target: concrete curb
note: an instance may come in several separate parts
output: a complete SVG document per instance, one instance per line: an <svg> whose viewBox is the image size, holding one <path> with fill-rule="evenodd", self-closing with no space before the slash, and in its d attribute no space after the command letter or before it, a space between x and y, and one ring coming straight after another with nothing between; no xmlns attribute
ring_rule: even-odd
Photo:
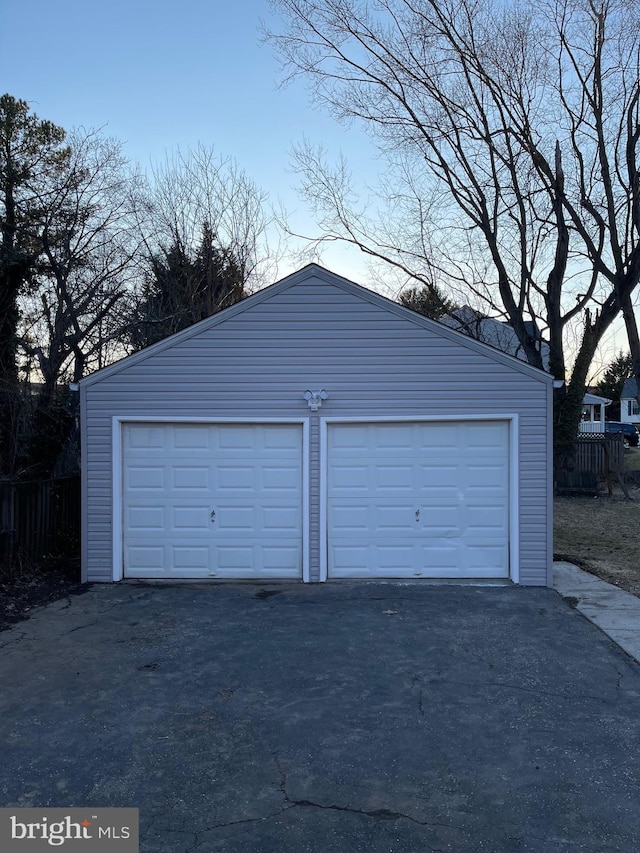
<svg viewBox="0 0 640 853"><path fill-rule="evenodd" d="M559 561L554 563L554 588L564 599L572 599L577 610L606 634L628 654L640 663L640 598L622 590L611 584L606 582L568 562Z"/></svg>

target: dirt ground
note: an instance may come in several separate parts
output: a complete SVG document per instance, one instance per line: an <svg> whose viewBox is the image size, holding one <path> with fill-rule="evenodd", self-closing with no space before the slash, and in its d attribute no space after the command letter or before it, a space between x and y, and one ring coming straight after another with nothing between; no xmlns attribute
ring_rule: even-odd
<svg viewBox="0 0 640 853"><path fill-rule="evenodd" d="M598 497L557 497L554 502L554 555L556 559L565 559L617 586L640 597L640 488L631 486L630 491L633 501L626 500L618 488L610 498L604 489Z"/></svg>
<svg viewBox="0 0 640 853"><path fill-rule="evenodd" d="M79 560L57 560L43 565L24 567L10 571L4 570L0 573L0 631L5 630L18 622L29 618L32 609L70 595L80 594L87 589L89 585L80 583Z"/></svg>

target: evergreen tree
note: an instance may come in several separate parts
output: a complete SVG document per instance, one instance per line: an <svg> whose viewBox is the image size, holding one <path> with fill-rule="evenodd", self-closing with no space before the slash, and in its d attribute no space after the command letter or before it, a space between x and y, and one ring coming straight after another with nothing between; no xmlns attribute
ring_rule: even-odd
<svg viewBox="0 0 640 853"><path fill-rule="evenodd" d="M608 366L601 379L595 387L595 394L612 400L612 404L607 407L607 419L615 421L620 420L620 399L623 387L626 381L633 376L633 361L630 353L625 353L621 351Z"/></svg>
<svg viewBox="0 0 640 853"><path fill-rule="evenodd" d="M452 312L456 306L436 285L424 285L421 287L409 288L401 293L400 297L400 301L402 305L433 320L438 320L442 317Z"/></svg>
<svg viewBox="0 0 640 853"><path fill-rule="evenodd" d="M200 243L193 255L177 240L168 250L159 252L150 257L150 272L143 291L143 299L138 308L131 335L131 342L136 350L157 342L241 300L246 295L244 287L245 275L241 264L231 251L217 245L211 228L206 222L203 226Z"/></svg>

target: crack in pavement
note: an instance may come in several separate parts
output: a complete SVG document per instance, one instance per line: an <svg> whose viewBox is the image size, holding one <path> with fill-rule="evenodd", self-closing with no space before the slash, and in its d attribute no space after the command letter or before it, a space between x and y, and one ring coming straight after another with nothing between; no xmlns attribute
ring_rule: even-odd
<svg viewBox="0 0 640 853"><path fill-rule="evenodd" d="M477 682L473 683L463 682L445 679L431 679L426 683L430 684L446 684L463 687L472 688L494 687L508 689L544 696L570 701L583 700L587 699L605 703L612 701L607 697L597 696L588 694L584 695L571 695L542 690L537 688L530 688L514 684L499 682Z"/></svg>
<svg viewBox="0 0 640 853"><path fill-rule="evenodd" d="M15 636L15 635L7 642L0 645L0 649L5 648L15 643L26 639L27 632L24 629L19 635ZM11 631L11 628L7 629Z"/></svg>
<svg viewBox="0 0 640 853"><path fill-rule="evenodd" d="M286 812L295 808L313 808L330 811L334 811L374 818L374 819L391 821L406 820L423 827L432 827L455 828L450 825L431 821L421 821L408 815L386 809L367 810L333 804L325 805L307 800L291 800L285 795L287 804L276 811L260 817L235 820L212 825L194 832L194 844L185 850L185 853L195 850L205 842L200 840L200 836L210 831L217 829L267 821L280 816ZM443 849L424 845L422 849L431 853L444 853Z"/></svg>
<svg viewBox="0 0 640 853"><path fill-rule="evenodd" d="M280 778L279 786L279 790L286 802L290 801L286 792L286 774L282 765L280 761L279 754L274 751L273 754L274 760L278 770Z"/></svg>
<svg viewBox="0 0 640 853"><path fill-rule="evenodd" d="M204 841L200 841L200 836L216 829L225 828L267 821L279 816L295 806L287 805L274 812L263 816L252 818L247 818L215 824L203 828L193 832L194 838L194 844L185 850L185 853L197 849Z"/></svg>
<svg viewBox="0 0 640 853"><path fill-rule="evenodd" d="M90 627L99 623L105 615L120 606L134 602L138 602L152 596L154 591L149 591L133 597L119 600L113 603L99 614L99 617L92 622L83 625L77 626L63 633L62 636L66 636L77 631Z"/></svg>
<svg viewBox="0 0 640 853"><path fill-rule="evenodd" d="M426 716L424 705L424 692L421 686L418 691L417 705L418 711L423 718ZM421 677L414 673L411 677L411 682L410 689L412 690L421 683Z"/></svg>
<svg viewBox="0 0 640 853"><path fill-rule="evenodd" d="M450 829L459 828L452 825L429 821L422 821L404 814L386 809L366 810L332 804L324 805L306 800L290 801L285 792L286 805L271 813L260 817L241 819L214 824L197 830L179 830L172 828L171 832L193 836L193 845L185 848L184 853L190 853L206 842L200 837L208 832L218 829L268 821L296 807L311 808L355 814L390 821L405 819L420 826L439 827ZM569 847L590 850L594 853L617 852L619 848L601 845L594 847L582 841L573 841L566 839L534 837L529 835L517 837L512 836L508 839L515 845L534 841L549 845L560 845L558 849ZM443 848L436 848L422 844L421 850L437 853L444 853ZM279 789L282 790L282 781L283 771L278 756L274 756L281 778ZM145 840L140 838L141 850L150 850Z"/></svg>
<svg viewBox="0 0 640 853"><path fill-rule="evenodd" d="M325 805L306 800L297 800L295 801L290 801L294 807L308 807L343 812L371 817L380 820L387 820L391 821L400 820L407 820L412 823L422 826L429 826L440 827L449 829L457 827L447 824L426 820L420 820L409 815L383 808L371 810L362 809L334 804ZM435 850L436 848L428 848Z"/></svg>
<svg viewBox="0 0 640 853"><path fill-rule="evenodd" d="M422 821L409 815L384 808L369 810L334 804L323 804L304 799L292 800L287 793L286 789L287 779L286 774L278 753L274 751L273 756L280 777L278 789L288 805L277 814L281 814L290 808L300 807L305 808L316 808L324 810L343 812L371 817L380 820L387 820L392 821L404 819L421 826L434 826L446 828L456 828L452 825L431 821ZM436 848L429 848L437 852Z"/></svg>
<svg viewBox="0 0 640 853"><path fill-rule="evenodd" d="M75 627L56 635L58 639L76 632L93 626L99 624L104 616L116 608L128 603L140 601L153 595L153 590L144 592L134 597L121 599L104 608L96 619L91 622L81 625ZM15 643L29 639L29 629L25 627L21 631L19 635L14 635L6 642L0 644L0 649L5 648ZM68 596L64 599L67 603L62 607L58 608L59 612L68 610L72 602L72 597ZM62 599L39 606L39 609L58 603ZM10 626L6 631L16 630Z"/></svg>

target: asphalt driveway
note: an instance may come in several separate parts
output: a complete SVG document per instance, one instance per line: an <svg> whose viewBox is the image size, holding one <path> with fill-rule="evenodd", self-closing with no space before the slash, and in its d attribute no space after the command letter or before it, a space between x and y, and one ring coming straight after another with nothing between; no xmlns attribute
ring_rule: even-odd
<svg viewBox="0 0 640 853"><path fill-rule="evenodd" d="M262 584L94 586L84 595L51 605L0 637L0 806L139 806L142 851L259 853L391 853L482 853L637 852L640 848L640 667L551 590L508 587L369 583L314 586Z"/></svg>

